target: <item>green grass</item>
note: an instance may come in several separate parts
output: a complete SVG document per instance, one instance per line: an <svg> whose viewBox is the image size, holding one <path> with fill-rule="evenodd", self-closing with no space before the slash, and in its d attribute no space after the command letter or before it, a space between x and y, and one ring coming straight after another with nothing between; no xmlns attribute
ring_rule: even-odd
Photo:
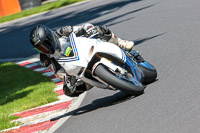
<svg viewBox="0 0 200 133"><path fill-rule="evenodd" d="M1 17L0 19L0 23L6 22L9 21L20 18L34 14L50 10L64 6L77 2L82 1L84 0L60 0L58 1L57 1L50 3L42 5L41 6L30 9L24 10L22 12L14 14L7 16Z"/></svg>
<svg viewBox="0 0 200 133"><path fill-rule="evenodd" d="M57 96L54 92L53 90L55 86L55 84L47 77L40 74L42 73L36 72L31 70L17 65L12 63L1 63L0 61L0 130L12 127L12 126L16 126L16 123L10 123L10 120L18 118L13 116L9 117L9 115L13 113L18 112L35 107L49 103L54 101L57 100Z"/></svg>

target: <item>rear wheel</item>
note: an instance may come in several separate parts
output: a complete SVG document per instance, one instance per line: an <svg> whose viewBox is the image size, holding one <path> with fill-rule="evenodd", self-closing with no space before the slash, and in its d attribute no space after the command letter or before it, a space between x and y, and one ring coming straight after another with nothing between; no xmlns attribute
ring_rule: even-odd
<svg viewBox="0 0 200 133"><path fill-rule="evenodd" d="M119 73L114 72L110 70L106 67L102 65L98 65L95 70L94 73L97 76L102 80L113 87L120 90L125 92L129 94L136 95L144 94L143 93L145 88L140 82L136 80L131 76L131 77L127 75L125 76Z"/></svg>

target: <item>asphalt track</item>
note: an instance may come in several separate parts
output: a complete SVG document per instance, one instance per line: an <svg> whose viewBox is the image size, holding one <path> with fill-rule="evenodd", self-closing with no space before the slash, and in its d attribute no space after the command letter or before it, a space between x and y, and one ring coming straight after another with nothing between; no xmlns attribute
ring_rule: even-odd
<svg viewBox="0 0 200 133"><path fill-rule="evenodd" d="M66 132L77 133L81 132L86 133L101 133L103 132L114 133L186 133L190 132L195 133L200 133L200 89L199 85L200 77L200 45L200 15L199 11L200 7L200 1L178 0L100 0L93 0L85 3L74 6L67 7L55 10L39 15L0 25L0 59L11 58L27 57L36 53L29 44L28 38L30 30L35 24L40 23L53 27L58 27L66 25L74 25L89 22L96 24L105 24L120 37L135 41L136 44L135 49L141 51L145 59L153 64L157 68L158 74L158 81L148 85L144 94L138 97L128 97L124 94L120 92L115 92L94 88L88 92L80 108L74 111L74 115L55 132L59 133Z"/></svg>

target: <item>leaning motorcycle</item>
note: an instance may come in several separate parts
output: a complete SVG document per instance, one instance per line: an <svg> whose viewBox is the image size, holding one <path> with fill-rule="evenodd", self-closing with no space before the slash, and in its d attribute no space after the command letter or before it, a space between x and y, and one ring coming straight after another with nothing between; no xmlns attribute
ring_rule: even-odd
<svg viewBox="0 0 200 133"><path fill-rule="evenodd" d="M71 75L68 77L73 77L74 83L83 83L87 90L93 87L102 88L113 90L120 90L128 94L134 95L138 95L143 94L145 88L145 84L155 81L157 76L157 72L154 66L147 62L142 58L136 59L135 56L124 50L123 50L116 45L108 42L105 42L99 39L93 39L82 37L78 37L72 32L67 41L69 49L64 48L70 50L70 56L66 57L67 56L62 56L58 59L58 63L63 67L67 75ZM62 43L66 43L66 39L65 41Z"/></svg>

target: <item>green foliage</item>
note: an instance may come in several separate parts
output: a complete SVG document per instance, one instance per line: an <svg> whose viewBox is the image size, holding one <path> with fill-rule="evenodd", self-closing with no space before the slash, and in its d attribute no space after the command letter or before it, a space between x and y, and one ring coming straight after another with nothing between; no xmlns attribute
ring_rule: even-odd
<svg viewBox="0 0 200 133"><path fill-rule="evenodd" d="M9 21L20 18L34 14L35 14L46 11L50 10L64 6L77 2L82 1L84 0L60 0L58 1L57 1L50 3L42 5L41 6L30 9L24 10L22 12L14 14L7 16L1 17L0 19L0 23L6 22Z"/></svg>
<svg viewBox="0 0 200 133"><path fill-rule="evenodd" d="M57 100L57 96L54 92L53 90L55 86L55 85L48 77L41 75L41 73L33 71L29 69L22 67L19 66L13 63L0 63L0 113L0 130L15 126L20 123L10 123L10 120L16 119L18 117L11 116L9 117L10 114L18 112L35 107L49 103L54 101Z"/></svg>

